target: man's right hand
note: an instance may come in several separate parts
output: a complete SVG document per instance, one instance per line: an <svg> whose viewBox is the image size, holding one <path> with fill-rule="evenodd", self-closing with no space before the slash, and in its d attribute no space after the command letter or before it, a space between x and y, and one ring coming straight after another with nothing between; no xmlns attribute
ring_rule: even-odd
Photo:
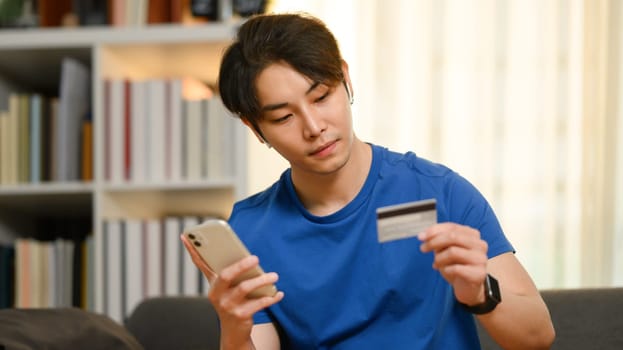
<svg viewBox="0 0 623 350"><path fill-rule="evenodd" d="M257 288L275 283L278 279L278 275L274 272L266 273L254 278L243 281L237 284L233 283L239 276L259 265L259 259L255 256L248 256L222 270L220 275L216 274L199 255L191 244L182 236L181 238L194 263L202 272L210 282L210 287L208 298L218 314L221 326L221 349L234 349L253 348L251 340L251 331L253 327L253 316L256 312L275 304L283 299L284 294L280 291L271 297L249 298L248 294Z"/></svg>

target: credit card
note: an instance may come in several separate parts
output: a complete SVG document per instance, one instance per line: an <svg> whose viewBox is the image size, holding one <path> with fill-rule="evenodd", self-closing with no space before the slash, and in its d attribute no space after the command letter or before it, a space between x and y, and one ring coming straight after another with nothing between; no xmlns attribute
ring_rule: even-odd
<svg viewBox="0 0 623 350"><path fill-rule="evenodd" d="M376 212L377 216L377 223L378 239L380 243L401 239L408 238L416 236L430 226L437 223L436 199L426 199L417 201L377 208Z"/></svg>

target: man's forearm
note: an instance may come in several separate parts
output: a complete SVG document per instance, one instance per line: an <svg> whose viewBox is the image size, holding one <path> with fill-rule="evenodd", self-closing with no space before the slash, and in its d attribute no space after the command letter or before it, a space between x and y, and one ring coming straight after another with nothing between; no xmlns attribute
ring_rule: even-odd
<svg viewBox="0 0 623 350"><path fill-rule="evenodd" d="M505 349L549 349L555 337L555 332L546 306L539 295L524 296L507 293L502 292L502 301L492 313L476 316L494 340Z"/></svg>
<svg viewBox="0 0 623 350"><path fill-rule="evenodd" d="M242 340L234 336L229 337L221 331L220 346L220 350L256 350L256 349L250 337L246 340Z"/></svg>

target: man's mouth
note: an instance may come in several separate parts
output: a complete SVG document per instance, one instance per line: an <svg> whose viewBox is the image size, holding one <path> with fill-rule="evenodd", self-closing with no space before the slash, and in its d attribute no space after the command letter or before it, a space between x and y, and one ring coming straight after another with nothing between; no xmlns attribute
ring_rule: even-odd
<svg viewBox="0 0 623 350"><path fill-rule="evenodd" d="M337 141L335 140L333 141L327 142L313 150L310 154L312 156L321 156L325 154L328 154L334 147Z"/></svg>

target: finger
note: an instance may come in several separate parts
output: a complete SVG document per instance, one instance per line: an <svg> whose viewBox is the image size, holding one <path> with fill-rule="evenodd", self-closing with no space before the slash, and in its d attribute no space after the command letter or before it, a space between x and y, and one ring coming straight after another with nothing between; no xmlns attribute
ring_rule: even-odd
<svg viewBox="0 0 623 350"><path fill-rule="evenodd" d="M256 256L248 256L223 269L211 285L209 294L208 295L209 299L214 302L230 302L234 304L240 303L241 300L245 298L241 292L237 292L233 288L239 276L250 270L258 265L259 261Z"/></svg>
<svg viewBox="0 0 623 350"><path fill-rule="evenodd" d="M484 268L480 266L472 265L467 265L455 264L442 267L439 271L450 284L456 289L458 285L474 287L472 286L480 286L483 282L486 276L486 267Z"/></svg>
<svg viewBox="0 0 623 350"><path fill-rule="evenodd" d="M459 246L451 246L435 253L433 267L437 269L441 269L447 266L456 265L474 265L482 267L486 267L488 258L484 250L467 249Z"/></svg>
<svg viewBox="0 0 623 350"><path fill-rule="evenodd" d="M248 298L250 293L262 287L271 285L275 283L278 279L277 273L273 272L268 272L270 273L265 273L257 277L245 280L239 283L237 287L237 292L243 297Z"/></svg>
<svg viewBox="0 0 623 350"><path fill-rule="evenodd" d="M234 304L228 304L228 301L221 301L221 310L226 311L230 317L234 317L240 320L250 319L254 314L261 310L276 304L284 298L284 293L280 290L274 296L257 298L255 299L247 299L243 302Z"/></svg>
<svg viewBox="0 0 623 350"><path fill-rule="evenodd" d="M471 249L486 249L486 246L482 243L486 241L481 240L479 231L465 226L454 226L442 231L435 231L424 240L422 242L420 248L422 252L439 251L445 249L451 246L459 246Z"/></svg>
<svg viewBox="0 0 623 350"><path fill-rule="evenodd" d="M418 238L423 241L425 241L437 235L447 231L452 231L456 229L460 225L450 222L444 222L442 223L438 223L430 226L418 235Z"/></svg>
<svg viewBox="0 0 623 350"><path fill-rule="evenodd" d="M238 278L240 276L246 272L260 265L258 257L254 255L250 255L227 267L222 270L219 276L219 279L226 283L229 287L234 286L234 283Z"/></svg>
<svg viewBox="0 0 623 350"><path fill-rule="evenodd" d="M252 315L261 310L271 306L281 301L284 297L284 292L280 291L273 296L269 296L253 299L248 299L249 301L243 305L243 310L248 314Z"/></svg>

